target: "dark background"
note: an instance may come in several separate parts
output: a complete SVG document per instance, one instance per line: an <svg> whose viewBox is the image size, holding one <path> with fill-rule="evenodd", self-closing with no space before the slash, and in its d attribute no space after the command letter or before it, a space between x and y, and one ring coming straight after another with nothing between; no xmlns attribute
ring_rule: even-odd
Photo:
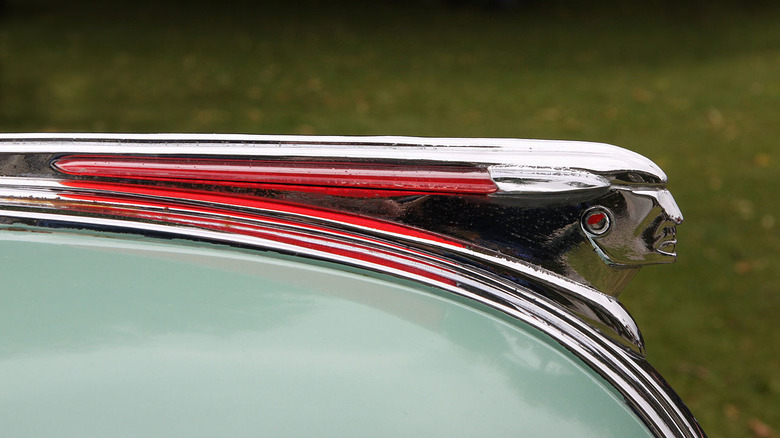
<svg viewBox="0 0 780 438"><path fill-rule="evenodd" d="M679 230L679 260L675 265L645 268L620 297L642 326L650 360L679 392L711 437L780 436L780 298L780 206L780 151L780 4L776 2L656 2L470 1L169 1L88 1L0 0L0 132L48 131L131 132L223 132L277 134L372 134L541 138L601 141L631 148L653 159L668 172L671 188L687 220Z"/></svg>

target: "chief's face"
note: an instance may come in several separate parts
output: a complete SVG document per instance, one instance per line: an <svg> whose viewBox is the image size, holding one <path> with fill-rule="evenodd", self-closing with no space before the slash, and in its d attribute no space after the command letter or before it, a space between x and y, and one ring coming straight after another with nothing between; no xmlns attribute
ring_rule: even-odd
<svg viewBox="0 0 780 438"><path fill-rule="evenodd" d="M681 223L683 219L679 208L668 190L659 187L642 190L618 190L619 198L607 205L596 207L586 213L582 222L583 230L608 264L626 266L674 262L676 255L676 225ZM597 221L601 213L605 214L609 222L606 231L600 230Z"/></svg>

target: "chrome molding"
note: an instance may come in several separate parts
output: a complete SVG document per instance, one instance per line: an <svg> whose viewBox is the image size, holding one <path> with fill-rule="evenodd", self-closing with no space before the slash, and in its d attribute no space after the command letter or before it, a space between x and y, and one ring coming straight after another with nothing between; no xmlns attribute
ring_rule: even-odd
<svg viewBox="0 0 780 438"><path fill-rule="evenodd" d="M644 346L637 325L615 297L641 265L674 261L675 227L683 218L665 186L666 175L645 157L616 147L592 143L486 139L445 139L386 137L295 137L291 136L15 134L0 136L0 223L40 227L59 226L181 237L275 251L341 263L420 281L477 301L515 317L552 336L618 388L636 412L658 436L704 436L688 410L642 357ZM231 177L187 175L191 163L210 165L213 158L236 164L222 170ZM384 178L378 183L350 178L350 172ZM300 174L314 174L315 184L300 182ZM251 176L247 183L238 173L249 169ZM278 177L278 166L295 169Z"/></svg>

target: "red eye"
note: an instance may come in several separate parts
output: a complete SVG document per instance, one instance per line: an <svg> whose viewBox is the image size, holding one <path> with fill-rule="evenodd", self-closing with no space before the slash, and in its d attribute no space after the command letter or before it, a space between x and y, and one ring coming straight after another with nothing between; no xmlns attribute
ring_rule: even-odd
<svg viewBox="0 0 780 438"><path fill-rule="evenodd" d="M583 228L589 233L596 235L601 235L607 232L610 227L610 218L606 211L598 207L585 214L583 218Z"/></svg>
<svg viewBox="0 0 780 438"><path fill-rule="evenodd" d="M602 213L596 213L591 215L590 215L587 220L587 224L593 226L598 224L606 219L606 214Z"/></svg>

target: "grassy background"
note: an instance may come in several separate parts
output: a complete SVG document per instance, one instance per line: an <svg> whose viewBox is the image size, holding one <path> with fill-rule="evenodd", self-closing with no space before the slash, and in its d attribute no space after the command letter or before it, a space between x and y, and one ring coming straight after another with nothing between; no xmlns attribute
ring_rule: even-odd
<svg viewBox="0 0 780 438"><path fill-rule="evenodd" d="M560 1L525 2L511 10L486 9L484 2L464 0L457 6L431 1L381 2L337 1L223 2L82 1L0 0L0 131L211 132L515 137L590 140L623 145L651 157L668 172L671 188L687 219L679 231L679 262L673 266L645 268L622 297L644 330L650 360L679 392L711 437L780 436L780 206L780 7L772 3L620 2L572 6Z"/></svg>

